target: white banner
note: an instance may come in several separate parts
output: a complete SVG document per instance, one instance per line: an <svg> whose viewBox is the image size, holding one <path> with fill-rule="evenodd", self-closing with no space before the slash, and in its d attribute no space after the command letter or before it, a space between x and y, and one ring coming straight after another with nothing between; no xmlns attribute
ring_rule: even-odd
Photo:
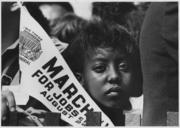
<svg viewBox="0 0 180 128"><path fill-rule="evenodd" d="M84 126L85 124L86 118L85 114L89 111L97 111L102 112L102 122L101 126L114 126L110 119L104 114L76 79L72 72L50 38L40 25L34 20L25 7L21 7L20 33L19 42L19 47L20 69L22 73L21 81L21 85L26 93L32 96L40 101L49 109L53 112L57 112L61 113L61 118L67 122L74 126Z"/></svg>

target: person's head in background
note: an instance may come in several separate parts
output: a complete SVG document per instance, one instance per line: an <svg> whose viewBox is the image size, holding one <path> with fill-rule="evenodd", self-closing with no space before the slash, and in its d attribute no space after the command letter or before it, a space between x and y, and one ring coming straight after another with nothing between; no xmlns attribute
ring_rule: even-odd
<svg viewBox="0 0 180 128"><path fill-rule="evenodd" d="M76 37L77 33L78 35L79 33L87 22L87 20L86 20L81 17L80 17L73 13L66 13L64 16L55 20L55 24L51 29L50 34L53 38L53 36L57 38L61 41L66 43L71 44L72 40Z"/></svg>
<svg viewBox="0 0 180 128"><path fill-rule="evenodd" d="M82 85L93 99L95 100L97 104L103 107L108 108L119 109L123 110L132 109L129 101L129 97L134 96L140 96L142 92L142 80L140 62L138 49L134 41L126 29L119 25L111 23L107 23L95 18L85 25L83 26L83 30L76 35L76 38L74 38L69 46L63 53L65 59L73 72Z"/></svg>
<svg viewBox="0 0 180 128"><path fill-rule="evenodd" d="M56 19L60 18L67 13L73 13L74 11L72 5L68 2L39 2L39 8L44 16L49 22L49 26L52 27L56 24L54 23Z"/></svg>
<svg viewBox="0 0 180 128"><path fill-rule="evenodd" d="M26 2L26 6L30 9L29 10L33 17L35 17L35 18L46 31L52 39L59 51L62 52L68 45L68 43L70 43L72 38L78 33L79 29L81 29L84 23L85 23L85 19L82 18L73 13L73 9L71 5L67 2ZM39 18L38 19L38 15L42 16L43 18L43 20ZM34 13L36 12L39 12L38 14ZM32 9L29 7L33 7ZM39 13L40 13L42 14L40 15Z"/></svg>
<svg viewBox="0 0 180 128"><path fill-rule="evenodd" d="M63 17L66 13L74 13L73 8L70 3L66 2L23 2L23 5L25 5L32 16L44 29L50 36L50 32L53 27L56 26L56 21Z"/></svg>

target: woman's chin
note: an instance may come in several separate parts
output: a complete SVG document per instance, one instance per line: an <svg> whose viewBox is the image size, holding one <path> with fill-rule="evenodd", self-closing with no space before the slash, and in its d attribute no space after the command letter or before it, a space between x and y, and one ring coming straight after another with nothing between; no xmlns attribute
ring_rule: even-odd
<svg viewBox="0 0 180 128"><path fill-rule="evenodd" d="M115 101L110 101L103 104L105 107L115 109L129 110L130 110L132 106L131 105L130 101L128 100L119 100Z"/></svg>

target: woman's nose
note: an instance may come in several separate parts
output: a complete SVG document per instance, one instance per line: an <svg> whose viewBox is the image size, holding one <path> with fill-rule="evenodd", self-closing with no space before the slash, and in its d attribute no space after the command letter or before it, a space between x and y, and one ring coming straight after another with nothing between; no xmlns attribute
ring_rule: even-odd
<svg viewBox="0 0 180 128"><path fill-rule="evenodd" d="M108 81L111 83L118 83L119 81L119 75L118 70L115 70L117 69L113 66L110 66L109 70Z"/></svg>

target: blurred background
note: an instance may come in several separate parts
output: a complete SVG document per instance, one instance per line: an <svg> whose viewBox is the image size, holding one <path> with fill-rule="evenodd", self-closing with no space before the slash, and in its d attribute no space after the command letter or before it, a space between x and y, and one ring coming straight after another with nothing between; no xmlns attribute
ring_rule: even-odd
<svg viewBox="0 0 180 128"><path fill-rule="evenodd" d="M31 14L41 25L48 33L48 29L54 25L54 21L58 18L63 16L65 13L69 12L74 13L77 15L86 19L89 19L92 15L96 15L102 17L100 18L108 20L112 22L116 22L126 27L136 40L137 45L138 45L139 39L139 35L142 23L147 9L148 9L149 3L150 2L100 2L80 1L74 1L70 2L25 2L23 3L27 8ZM15 5L17 3L13 2L1 2L1 29L2 27L1 34L2 32L1 39L1 48L2 54L6 48L15 42L15 41L18 37L19 33L19 24L20 12Z"/></svg>

